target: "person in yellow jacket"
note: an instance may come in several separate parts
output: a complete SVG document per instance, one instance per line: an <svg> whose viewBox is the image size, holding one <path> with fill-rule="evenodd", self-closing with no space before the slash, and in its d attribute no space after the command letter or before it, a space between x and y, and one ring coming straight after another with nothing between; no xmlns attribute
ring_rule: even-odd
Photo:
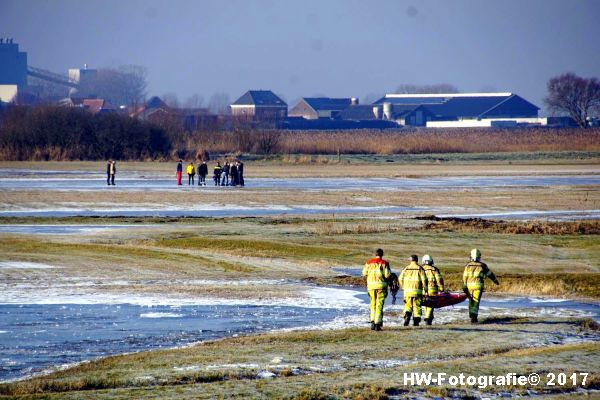
<svg viewBox="0 0 600 400"><path fill-rule="evenodd" d="M194 177L196 173L195 168L193 164L193 162L190 162L187 167L186 171L188 175L188 185L194 185Z"/></svg>
<svg viewBox="0 0 600 400"><path fill-rule="evenodd" d="M403 291L405 307L404 308L404 326L408 326L412 317L414 326L419 326L421 319L422 312L421 307L423 294L427 287L427 278L424 270L418 263L418 255L411 255L410 259L411 263L403 269L399 277L399 283Z"/></svg>
<svg viewBox="0 0 600 400"><path fill-rule="evenodd" d="M470 257L470 261L465 267L463 275L463 289L469 298L469 315L472 323L477 323L478 314L480 301L484 290L484 281L486 277L492 280L497 285L499 285L499 281L494 274L485 263L481 262L481 254L480 250L475 248L471 250Z"/></svg>
<svg viewBox="0 0 600 400"><path fill-rule="evenodd" d="M370 314L371 330L381 331L383 323L383 309L388 285L387 280L391 277L391 272L388 261L382 258L384 253L382 249L377 249L375 253L375 258L370 259L365 265L362 272L362 276L367 278L367 287L370 299Z"/></svg>
<svg viewBox="0 0 600 400"><path fill-rule="evenodd" d="M438 268L434 266L434 259L429 255L427 254L422 257L422 264L427 280L426 295L430 296L435 295L445 290L443 278ZM430 307L425 307L424 320L427 325L431 325L434 318L434 309Z"/></svg>

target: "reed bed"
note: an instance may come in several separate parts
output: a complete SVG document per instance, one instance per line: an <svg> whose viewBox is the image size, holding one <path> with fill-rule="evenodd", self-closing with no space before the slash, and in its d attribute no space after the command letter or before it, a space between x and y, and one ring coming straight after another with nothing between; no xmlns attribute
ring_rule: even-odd
<svg viewBox="0 0 600 400"><path fill-rule="evenodd" d="M545 128L511 129L486 129L435 129L383 131L366 130L348 131L291 131L283 133L279 146L284 154L409 154L443 153L526 152L587 151L600 151L600 129L549 129Z"/></svg>

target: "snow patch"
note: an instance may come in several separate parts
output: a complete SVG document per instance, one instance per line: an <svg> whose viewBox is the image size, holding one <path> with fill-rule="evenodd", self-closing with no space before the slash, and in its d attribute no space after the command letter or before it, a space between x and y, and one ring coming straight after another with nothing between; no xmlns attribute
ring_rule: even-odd
<svg viewBox="0 0 600 400"><path fill-rule="evenodd" d="M192 366L176 367L178 366L172 368L176 371L198 371L203 367L196 365L190 365Z"/></svg>
<svg viewBox="0 0 600 400"><path fill-rule="evenodd" d="M61 268L52 265L30 262L6 261L0 261L0 269L48 269Z"/></svg>
<svg viewBox="0 0 600 400"><path fill-rule="evenodd" d="M242 368L255 369L259 368L259 365L254 363L238 363L236 364L230 364L208 365L204 367L204 368L208 370L219 369L223 369Z"/></svg>
<svg viewBox="0 0 600 400"><path fill-rule="evenodd" d="M262 371L257 374L257 378L260 379L274 378L276 375L275 373L268 371Z"/></svg>

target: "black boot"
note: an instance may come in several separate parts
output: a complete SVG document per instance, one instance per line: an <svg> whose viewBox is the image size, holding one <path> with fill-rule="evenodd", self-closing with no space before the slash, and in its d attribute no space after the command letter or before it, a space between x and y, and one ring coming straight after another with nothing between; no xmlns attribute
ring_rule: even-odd
<svg viewBox="0 0 600 400"><path fill-rule="evenodd" d="M428 324L428 326L432 325L432 320L434 319L430 318L426 318L425 321L427 326Z"/></svg>
<svg viewBox="0 0 600 400"><path fill-rule="evenodd" d="M371 322L371 330L376 330L376 324L373 322Z"/></svg>
<svg viewBox="0 0 600 400"><path fill-rule="evenodd" d="M470 319L472 324L474 324L478 322L478 318L477 314L470 314Z"/></svg>
<svg viewBox="0 0 600 400"><path fill-rule="evenodd" d="M413 325L415 326L419 326L421 319L420 317L414 317L413 320Z"/></svg>
<svg viewBox="0 0 600 400"><path fill-rule="evenodd" d="M413 313L407 312L404 315L404 326L408 326L409 325L412 314Z"/></svg>
<svg viewBox="0 0 600 400"><path fill-rule="evenodd" d="M382 331L382 323L377 324L375 326L375 330L378 331Z"/></svg>

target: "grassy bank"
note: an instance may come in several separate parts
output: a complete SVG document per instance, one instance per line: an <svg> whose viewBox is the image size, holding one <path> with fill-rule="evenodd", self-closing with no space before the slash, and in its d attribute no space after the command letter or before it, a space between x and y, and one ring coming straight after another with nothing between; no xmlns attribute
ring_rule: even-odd
<svg viewBox="0 0 600 400"><path fill-rule="evenodd" d="M491 227L484 221L437 221L406 219L372 220L368 218L320 218L305 218L158 219L152 218L103 220L99 223L133 223L132 227L103 234L71 236L0 236L3 259L44 263L65 267L45 272L56 277L80 276L93 278L110 276L130 280L140 277L151 279L261 278L306 280L323 284L359 284L359 280L340 276L339 268L353 268L357 273L378 246L384 249L394 271L401 270L410 254L431 254L444 275L448 288L455 290L462 289L462 272L472 246L483 250L484 259L500 279L501 286L487 285L489 291L519 295L541 295L600 299L600 252L597 220L557 224L544 222L534 224L518 222L492 223ZM60 219L34 219L21 218L2 221L12 223L46 223L65 222ZM71 223L97 223L95 218L74 218Z"/></svg>
<svg viewBox="0 0 600 400"><path fill-rule="evenodd" d="M459 324L437 325L426 328L395 328L376 333L363 329L305 332L274 333L208 342L181 349L148 352L104 358L46 376L21 382L0 385L0 393L8 398L19 395L34 398L179 398L192 395L196 398L212 398L226 392L228 397L308 399L321 398L387 398L391 395L472 395L478 393L521 393L533 387L453 388L449 386L404 386L401 380L404 372L444 372L448 374L498 375L510 372L527 375L535 371L543 376L548 372L563 373L590 372L585 389L600 388L600 377L597 372L600 350L598 326L589 320L505 319L488 319L476 327ZM582 385L575 386L534 388L541 393L573 392ZM259 379L268 375L271 379Z"/></svg>

